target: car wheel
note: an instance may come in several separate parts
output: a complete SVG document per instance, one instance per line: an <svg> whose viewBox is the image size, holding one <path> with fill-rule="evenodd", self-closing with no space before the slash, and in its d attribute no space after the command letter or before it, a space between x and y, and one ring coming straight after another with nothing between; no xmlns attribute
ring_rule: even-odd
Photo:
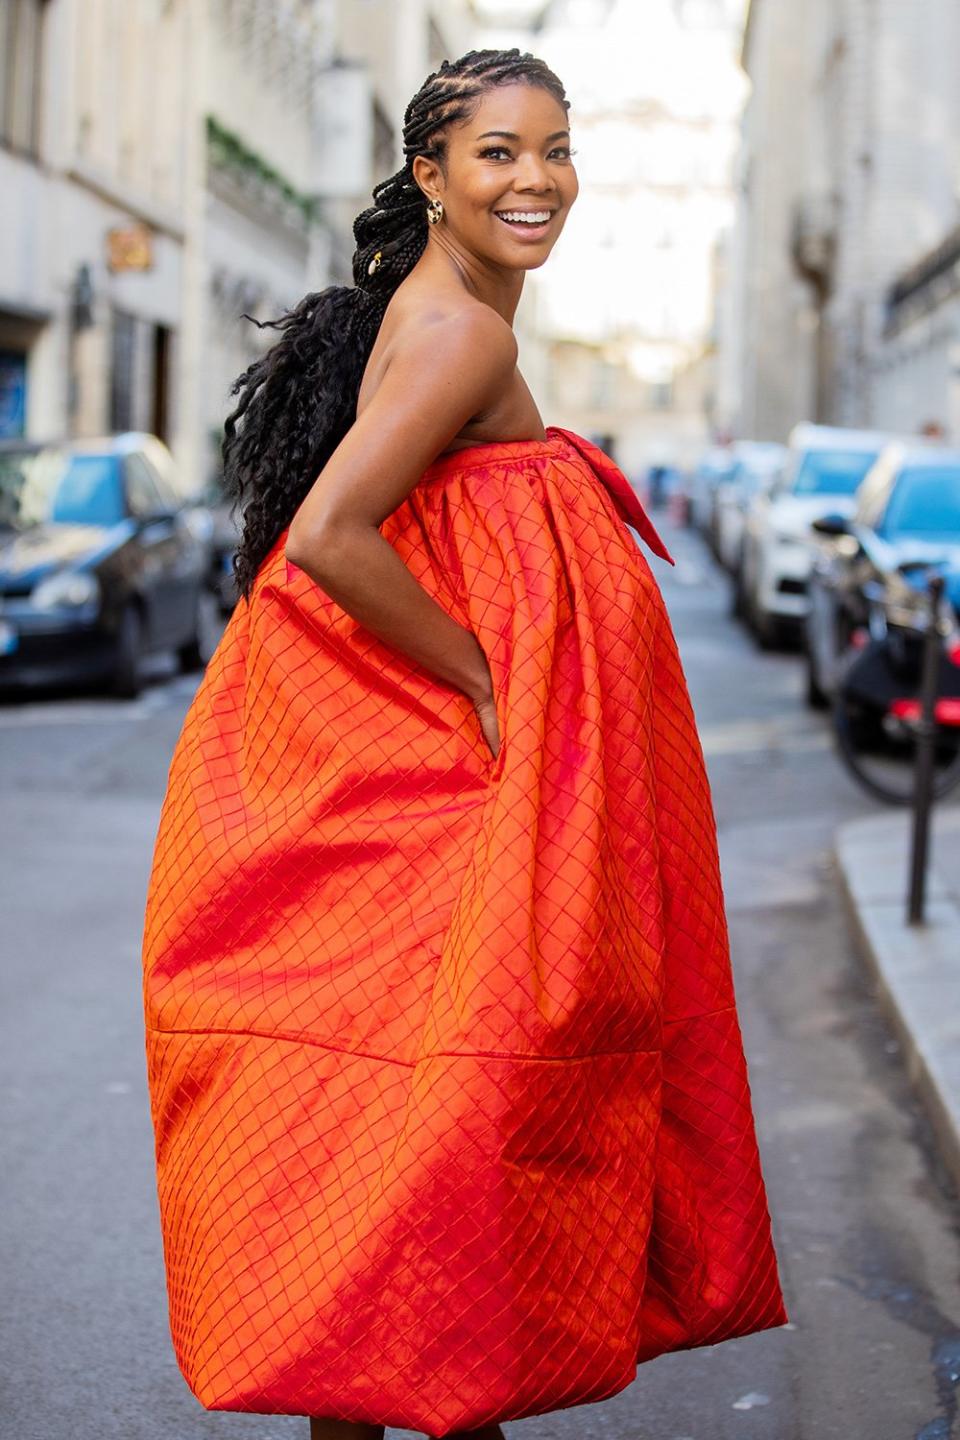
<svg viewBox="0 0 960 1440"><path fill-rule="evenodd" d="M742 557L740 563L736 566L732 578L730 612L733 617L739 620L745 619L746 610L745 605L744 573Z"/></svg>
<svg viewBox="0 0 960 1440"><path fill-rule="evenodd" d="M778 647L780 643L780 630L778 620L762 612L757 615L754 632L757 643L761 650L771 650Z"/></svg>
<svg viewBox="0 0 960 1440"><path fill-rule="evenodd" d="M780 640L780 627L776 616L771 615L760 606L755 593L749 596L748 609L750 629L759 648L763 650L774 649Z"/></svg>
<svg viewBox="0 0 960 1440"><path fill-rule="evenodd" d="M142 688L140 673L140 664L143 646L143 623L139 609L134 603L128 603L122 611L118 633L111 692L115 697L132 699L138 696Z"/></svg>
<svg viewBox="0 0 960 1440"><path fill-rule="evenodd" d="M218 599L206 586L199 586L197 593L195 612L194 632L188 641L177 649L177 660L181 673L191 673L205 668L216 646L216 632L221 614Z"/></svg>

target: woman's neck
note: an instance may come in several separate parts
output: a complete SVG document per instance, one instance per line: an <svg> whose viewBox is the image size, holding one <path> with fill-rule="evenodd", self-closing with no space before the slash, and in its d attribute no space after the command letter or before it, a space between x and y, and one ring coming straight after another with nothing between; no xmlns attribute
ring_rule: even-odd
<svg viewBox="0 0 960 1440"><path fill-rule="evenodd" d="M506 270L491 265L459 247L447 236L440 236L432 231L428 235L427 245L417 264L427 276L434 274L438 281L454 279L472 296L494 309L508 324L512 325L523 287L525 272L521 270Z"/></svg>

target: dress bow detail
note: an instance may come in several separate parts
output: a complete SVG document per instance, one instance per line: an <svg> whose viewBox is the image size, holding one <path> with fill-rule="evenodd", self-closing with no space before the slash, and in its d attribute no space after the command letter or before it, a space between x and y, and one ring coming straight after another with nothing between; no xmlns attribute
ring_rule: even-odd
<svg viewBox="0 0 960 1440"><path fill-rule="evenodd" d="M673 565L677 564L646 512L632 485L624 474L599 447L572 431L562 427L550 426L551 431L562 435L582 454L610 494L621 517L638 532L654 552Z"/></svg>

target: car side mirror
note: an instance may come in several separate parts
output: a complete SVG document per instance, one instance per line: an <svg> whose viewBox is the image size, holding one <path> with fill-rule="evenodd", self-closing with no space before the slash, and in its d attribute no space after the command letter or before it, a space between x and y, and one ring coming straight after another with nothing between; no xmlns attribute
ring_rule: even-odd
<svg viewBox="0 0 960 1440"><path fill-rule="evenodd" d="M819 534L831 537L837 537L850 534L851 530L847 518L839 514L830 514L814 519L811 523L811 528Z"/></svg>

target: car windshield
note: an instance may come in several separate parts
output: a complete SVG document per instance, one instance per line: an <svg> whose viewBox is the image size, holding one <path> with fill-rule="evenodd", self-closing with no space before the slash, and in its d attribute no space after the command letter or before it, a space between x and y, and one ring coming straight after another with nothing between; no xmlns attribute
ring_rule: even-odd
<svg viewBox="0 0 960 1440"><path fill-rule="evenodd" d="M124 512L119 457L108 454L73 454L62 450L47 449L36 452L0 454L0 527L20 531L41 523L76 523L96 525L113 525L123 518Z"/></svg>
<svg viewBox="0 0 960 1440"><path fill-rule="evenodd" d="M948 538L952 541L960 541L960 469L916 467L904 470L894 485L880 529L884 536L891 539L911 535L936 539Z"/></svg>
<svg viewBox="0 0 960 1440"><path fill-rule="evenodd" d="M863 450L846 451L840 450L815 450L804 454L792 488L794 494L800 495L815 494L830 494L853 495L876 458L878 452Z"/></svg>

